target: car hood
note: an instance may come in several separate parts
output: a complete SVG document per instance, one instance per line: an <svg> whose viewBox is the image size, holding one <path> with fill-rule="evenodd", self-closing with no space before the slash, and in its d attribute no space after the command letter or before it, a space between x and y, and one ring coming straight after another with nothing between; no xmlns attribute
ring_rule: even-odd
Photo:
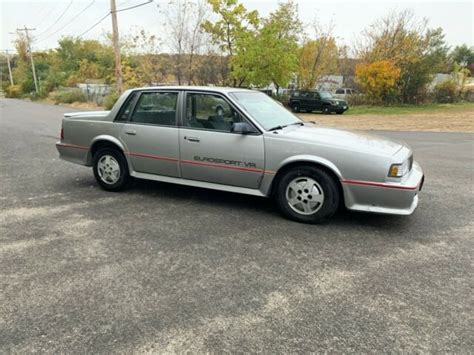
<svg viewBox="0 0 474 355"><path fill-rule="evenodd" d="M291 126L279 131L278 136L284 139L312 144L321 144L345 149L349 150L375 154L392 156L402 149L406 145L402 142L397 142L383 137L359 131L344 130L308 124L302 126Z"/></svg>

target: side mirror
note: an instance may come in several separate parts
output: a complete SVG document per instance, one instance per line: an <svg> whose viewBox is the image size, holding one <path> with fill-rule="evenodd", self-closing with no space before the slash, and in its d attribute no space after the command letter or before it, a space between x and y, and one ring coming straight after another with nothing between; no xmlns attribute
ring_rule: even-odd
<svg viewBox="0 0 474 355"><path fill-rule="evenodd" d="M254 133L256 133L256 131L253 126L246 122L238 122L233 124L231 128L231 132L235 133L239 133L243 135Z"/></svg>

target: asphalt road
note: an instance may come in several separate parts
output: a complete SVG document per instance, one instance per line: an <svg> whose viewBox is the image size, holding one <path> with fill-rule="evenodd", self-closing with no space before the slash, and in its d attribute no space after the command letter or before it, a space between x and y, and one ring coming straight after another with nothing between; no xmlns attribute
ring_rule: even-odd
<svg viewBox="0 0 474 355"><path fill-rule="evenodd" d="M409 142L427 175L418 210L410 217L386 216L341 212L328 224L320 226L303 225L282 219L269 200L233 194L145 181L122 193L108 193L97 187L90 169L59 160L54 144L59 133L62 113L71 109L13 100L0 99L0 352L65 352L69 353L213 351L320 352L445 352L466 353L474 349L473 210L473 134L381 132L381 134Z"/></svg>

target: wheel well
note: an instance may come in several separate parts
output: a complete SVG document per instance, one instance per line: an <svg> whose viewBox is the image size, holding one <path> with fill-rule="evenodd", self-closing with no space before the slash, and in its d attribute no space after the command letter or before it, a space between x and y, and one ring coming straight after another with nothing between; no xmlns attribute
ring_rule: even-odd
<svg viewBox="0 0 474 355"><path fill-rule="evenodd" d="M103 140L99 140L93 144L90 151L91 151L91 157L93 158L95 154L99 149L106 148L110 148L115 149L122 153L123 155L123 152L121 148L117 145L109 141Z"/></svg>
<svg viewBox="0 0 474 355"><path fill-rule="evenodd" d="M339 190L340 196L340 201L344 206L344 195L341 182L339 178L335 172L331 169L324 165L315 162L305 161L299 161L295 162L289 163L280 168L274 178L272 184L271 193L272 197L275 193L278 183L279 179L288 171L295 168L305 166L311 166L316 167L326 172L330 176L331 176Z"/></svg>

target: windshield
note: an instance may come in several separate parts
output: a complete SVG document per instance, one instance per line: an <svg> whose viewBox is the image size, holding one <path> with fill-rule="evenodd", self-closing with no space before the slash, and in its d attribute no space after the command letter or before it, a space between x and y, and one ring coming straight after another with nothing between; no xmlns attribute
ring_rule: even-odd
<svg viewBox="0 0 474 355"><path fill-rule="evenodd" d="M265 130L269 130L275 127L279 126L283 127L289 125L302 122L298 118L281 105L265 94L257 91L250 91L246 92L234 92L230 94L252 118L256 120Z"/></svg>
<svg viewBox="0 0 474 355"><path fill-rule="evenodd" d="M327 92L320 92L320 97L324 99L331 99L332 97L331 93Z"/></svg>

